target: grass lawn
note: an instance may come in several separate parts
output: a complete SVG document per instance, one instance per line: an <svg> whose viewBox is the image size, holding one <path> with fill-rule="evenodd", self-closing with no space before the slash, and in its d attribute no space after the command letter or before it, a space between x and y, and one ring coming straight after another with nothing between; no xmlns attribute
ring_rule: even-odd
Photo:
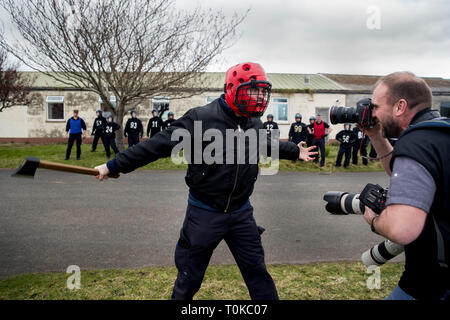
<svg viewBox="0 0 450 320"><path fill-rule="evenodd" d="M72 153L71 160L64 161L66 146L65 144L42 145L20 144L10 144L6 145L0 145L0 168L17 168L26 156L31 156L38 157L44 160L70 164L88 167L94 167L105 163L107 159L102 145L99 145L95 153L90 153L90 145L82 145L82 155L80 161L76 161L76 147L73 148ZM294 164L290 161L284 160L280 160L280 171L299 171L322 172L365 171L383 171L382 165L378 162L370 162L368 166L363 166L360 158L359 165L351 165L348 169L338 168L334 166L339 146L335 145L327 145L327 155L325 167L321 168L316 164L310 163L298 162ZM172 162L170 158L161 159L142 168L149 170L185 170L187 165L177 165Z"/></svg>
<svg viewBox="0 0 450 320"><path fill-rule="evenodd" d="M165 300L170 298L171 292L176 275L176 267L152 267L138 270L117 270L81 271L81 289L70 291L66 286L67 279L71 275L64 273L52 273L23 275L0 280L0 300L15 299L51 299L86 299L95 300L100 299ZM403 265L390 263L381 267L381 289L368 290L366 283L371 274L366 274L366 267L358 262L337 262L333 263L320 263L304 265L274 265L268 266L269 271L274 279L281 299L286 300L348 300L359 299L364 300L381 299L387 296L396 285L403 269ZM216 266L208 267L202 287L195 298L201 300L224 300L249 299L248 291L236 265Z"/></svg>

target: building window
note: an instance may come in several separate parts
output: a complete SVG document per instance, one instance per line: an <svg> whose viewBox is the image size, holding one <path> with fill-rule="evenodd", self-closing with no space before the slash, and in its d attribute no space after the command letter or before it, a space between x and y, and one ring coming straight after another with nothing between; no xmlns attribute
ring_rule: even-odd
<svg viewBox="0 0 450 320"><path fill-rule="evenodd" d="M48 96L46 100L47 104L47 120L50 121L64 121L64 97L60 96Z"/></svg>
<svg viewBox="0 0 450 320"><path fill-rule="evenodd" d="M103 111L103 116L106 118L111 115L112 115L111 112L106 111L105 113L106 108L105 104L101 98L100 96L99 98L99 109ZM115 96L110 96L109 100L113 107L114 108L118 107L117 106L116 96L115 98Z"/></svg>
<svg viewBox="0 0 450 320"><path fill-rule="evenodd" d="M304 78L304 84L308 86L309 84L310 86L310 75L305 75Z"/></svg>
<svg viewBox="0 0 450 320"><path fill-rule="evenodd" d="M170 110L170 103L169 98L161 97L157 97L152 99L153 107L153 109L156 109L161 116L162 120L164 121L168 119L168 114Z"/></svg>
<svg viewBox="0 0 450 320"><path fill-rule="evenodd" d="M274 121L279 121L283 122L284 121L288 122L288 99L286 98L273 98L273 109Z"/></svg>
<svg viewBox="0 0 450 320"><path fill-rule="evenodd" d="M330 123L329 118L329 114L330 108L326 107L319 107L317 108L316 109L316 115L319 114L321 115L322 120L328 123L328 124Z"/></svg>

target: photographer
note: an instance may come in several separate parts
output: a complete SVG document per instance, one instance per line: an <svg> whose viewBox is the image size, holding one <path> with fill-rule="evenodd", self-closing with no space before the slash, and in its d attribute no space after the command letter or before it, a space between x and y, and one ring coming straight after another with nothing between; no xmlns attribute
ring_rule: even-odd
<svg viewBox="0 0 450 320"><path fill-rule="evenodd" d="M375 126L367 131L386 171L391 177L386 209L378 216L366 206L364 218L371 227L373 231L392 241L405 246L405 269L398 285L387 299L392 300L433 299L445 299L449 292L449 272L448 268L450 241L450 167L447 162L450 157L450 138L448 124L437 111L431 110L432 100L431 89L423 80L408 72L398 72L384 77L376 84L373 94L373 107L372 116L376 122ZM387 138L399 138L394 150ZM442 120L429 122L429 120Z"/></svg>

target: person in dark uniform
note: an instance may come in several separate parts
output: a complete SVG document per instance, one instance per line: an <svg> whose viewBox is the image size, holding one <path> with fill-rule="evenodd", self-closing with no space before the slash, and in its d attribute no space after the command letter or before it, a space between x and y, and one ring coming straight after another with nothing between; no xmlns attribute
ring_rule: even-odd
<svg viewBox="0 0 450 320"><path fill-rule="evenodd" d="M107 158L109 159L111 155L110 151L110 147L111 147L116 155L119 153L115 140L116 137L115 132L119 130L121 126L113 121L113 116L111 115L107 117L107 123L104 127L104 139L103 141L105 145L105 149Z"/></svg>
<svg viewBox="0 0 450 320"><path fill-rule="evenodd" d="M168 115L168 119L164 122L163 129L165 129L169 128L174 121L176 121L176 119L174 119L174 115L175 116L173 112L169 112Z"/></svg>
<svg viewBox="0 0 450 320"><path fill-rule="evenodd" d="M314 124L314 128L313 145L317 147L318 150L320 150L320 156L321 158L320 167L323 167L325 164L325 137L332 132L332 130L326 122L322 121L321 115L319 113L316 118L318 118L317 119ZM317 155L315 160L314 163L318 163L319 156ZM328 133L327 131L328 128Z"/></svg>
<svg viewBox="0 0 450 320"><path fill-rule="evenodd" d="M104 144L104 133L103 129L107 122L105 117L103 117L103 115L102 110L97 110L96 115L97 113L97 117L94 121L93 130L92 129L92 134L94 137L91 152L95 152L98 144L99 139L103 140L102 141L102 144Z"/></svg>
<svg viewBox="0 0 450 320"><path fill-rule="evenodd" d="M225 142L227 131L234 131L235 139L222 145L220 150L222 157L213 164L207 165L204 158L197 162L194 155L187 156L189 164L185 181L189 187L188 207L175 252L175 262L178 272L171 299L180 300L191 300L200 288L212 254L221 241L225 240L238 265L249 291L250 297L255 300L271 300L278 299L277 291L273 280L266 267L261 237L264 230L256 224L249 198L253 191L258 174L258 163L252 164L248 156L252 148L250 139L245 138L246 133L257 132L264 128L260 118L264 113L270 100L271 86L261 65L253 63L245 63L230 68L226 75L225 94L207 105L191 109L166 130L132 148L118 154L116 158L97 168L99 172L97 179L104 180L109 174L128 173L160 158L170 157L173 148L179 144L178 140L171 140L178 131L187 132L194 138L194 123L201 121L202 125L201 134L213 129L221 133ZM289 142L279 142L279 154L281 159L290 159L299 158L305 161L311 161L314 154L313 148L308 148ZM201 155L210 145L203 143ZM242 150L246 155L235 163ZM260 159L258 150L255 159ZM267 139L267 144L271 143L273 139ZM257 139L262 139L260 135L256 134ZM240 144L245 149L238 149ZM259 144L259 140L253 142Z"/></svg>
<svg viewBox="0 0 450 320"><path fill-rule="evenodd" d="M137 118L137 114L135 110L131 110L131 118L127 121L124 132L124 136L129 138L128 139L128 144L130 149L133 146L138 144L140 140L143 136L143 126L141 120Z"/></svg>
<svg viewBox="0 0 450 320"><path fill-rule="evenodd" d="M272 114L268 114L267 119L267 121L263 124L263 128L266 129L268 135L271 136L272 129L273 130L279 130L278 124L272 120L274 120L274 118Z"/></svg>
<svg viewBox="0 0 450 320"><path fill-rule="evenodd" d="M353 131L351 131L351 124L344 124L344 130L340 131L336 136L336 140L338 140L340 144L340 148L337 157L336 163L336 167L341 167L342 159L345 154L344 169L348 167L350 163L352 147L357 139Z"/></svg>
<svg viewBox="0 0 450 320"><path fill-rule="evenodd" d="M309 120L309 124L307 127L307 133L308 131L307 138L307 146L309 147L313 146L312 145L314 134L314 126L316 118L315 116L311 116Z"/></svg>
<svg viewBox="0 0 450 320"><path fill-rule="evenodd" d="M369 152L370 161L374 161L377 157L377 153L373 145L370 141L370 138L369 141L371 145L370 154Z"/></svg>
<svg viewBox="0 0 450 320"><path fill-rule="evenodd" d="M163 120L158 116L158 113L156 109L155 108L152 112L153 116L149 121L147 128L147 137L151 138L158 133L163 130L164 124Z"/></svg>
<svg viewBox="0 0 450 320"><path fill-rule="evenodd" d="M69 137L65 160L70 160L71 150L75 141L76 141L77 151L77 160L80 160L81 154L81 149L82 139L86 138L87 129L84 120L78 116L79 112L78 110L74 110L73 117L68 120L66 126L66 137Z"/></svg>
<svg viewBox="0 0 450 320"><path fill-rule="evenodd" d="M296 144L298 144L303 141L306 141L307 135L307 129L306 125L302 121L302 115L298 112L295 117L296 122L293 123L290 128L289 135L289 141L291 141ZM291 161L294 163L298 160L296 159L295 159Z"/></svg>
<svg viewBox="0 0 450 320"><path fill-rule="evenodd" d="M364 141L362 141L363 139L363 133L359 128L355 126L353 129L353 133L355 134L356 139L353 145L352 150L352 164L357 165L358 163L358 154L360 153L362 157L362 161L363 165L368 165L367 154L367 146L369 142L369 138L368 135L364 136Z"/></svg>

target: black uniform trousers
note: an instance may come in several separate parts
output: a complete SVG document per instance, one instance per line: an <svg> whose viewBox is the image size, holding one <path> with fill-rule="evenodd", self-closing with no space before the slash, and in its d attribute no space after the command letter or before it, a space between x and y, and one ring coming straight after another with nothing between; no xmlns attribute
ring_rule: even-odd
<svg viewBox="0 0 450 320"><path fill-rule="evenodd" d="M106 155L109 159L111 155L110 147L111 147L116 155L117 153L118 155L119 151L116 144L115 137L110 137L106 135L102 138L105 149Z"/></svg>
<svg viewBox="0 0 450 320"><path fill-rule="evenodd" d="M202 281L214 250L221 241L225 240L240 270L249 291L252 300L278 300L278 295L273 280L266 268L261 238L264 229L257 226L253 216L253 207L238 213L228 213L214 212L194 206L188 205L185 219L175 251L175 262L178 272L171 299L178 300L191 300L201 286Z"/></svg>
<svg viewBox="0 0 450 320"><path fill-rule="evenodd" d="M355 165L359 164L358 163L358 156L360 149L361 149L362 159L363 165L368 165L368 159L363 157L367 157L367 145L363 145L362 148L361 147L361 140L359 140L353 145L352 150L352 163Z"/></svg>
<svg viewBox="0 0 450 320"><path fill-rule="evenodd" d="M92 144L92 151L96 151L96 150L98 143L99 139L103 140L102 141L102 144L105 144L104 139L104 135L102 134L95 134L94 137Z"/></svg>
<svg viewBox="0 0 450 320"><path fill-rule="evenodd" d="M321 160L320 162L320 166L324 166L325 162L325 139L323 138L321 139L313 139L313 146L314 146L318 147L313 151L320 151L320 156ZM316 162L317 163L319 158L319 154L316 154L314 162Z"/></svg>
<svg viewBox="0 0 450 320"><path fill-rule="evenodd" d="M338 153L336 163L336 167L340 167L342 163L342 159L345 154L344 167L345 168L347 168L349 166L351 157L352 147L351 145L345 146L341 144Z"/></svg>
<svg viewBox="0 0 450 320"><path fill-rule="evenodd" d="M68 144L66 152L66 159L69 159L71 154L71 151L75 141L76 141L77 153L77 158L78 160L81 156L81 150L82 138L82 134L80 133L76 133L78 134L71 134L69 135Z"/></svg>
<svg viewBox="0 0 450 320"><path fill-rule="evenodd" d="M377 158L377 153L375 149L371 143L371 149L369 155L370 158L375 159Z"/></svg>
<svg viewBox="0 0 450 320"><path fill-rule="evenodd" d="M129 148L130 148L135 145L136 145L140 142L139 135L138 133L138 135L128 134L128 144Z"/></svg>

